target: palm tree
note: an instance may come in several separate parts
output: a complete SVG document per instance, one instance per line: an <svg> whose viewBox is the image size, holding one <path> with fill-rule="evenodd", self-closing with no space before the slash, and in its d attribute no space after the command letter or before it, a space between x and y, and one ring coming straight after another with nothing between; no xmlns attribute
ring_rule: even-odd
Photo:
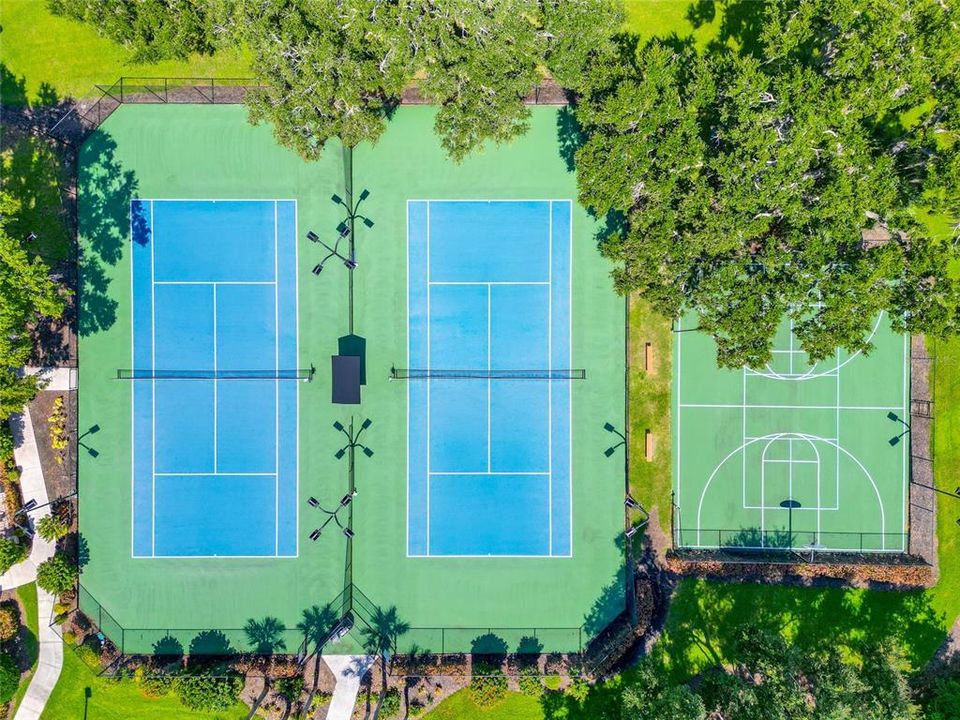
<svg viewBox="0 0 960 720"><path fill-rule="evenodd" d="M266 656L271 655L277 651L286 649L286 644L282 634L286 631L286 626L277 618L267 616L259 621L250 618L243 629L248 641L255 654ZM264 671L264 686L246 719L251 720L268 694L270 687L270 678L269 671Z"/></svg>
<svg viewBox="0 0 960 720"><path fill-rule="evenodd" d="M315 605L302 611L302 619L297 625L297 629L304 635L305 647L309 652L309 646L313 644L313 650L308 657L313 656L315 660L314 667L314 680L307 699L306 708L310 707L319 683L320 651L339 620L330 603L322 607Z"/></svg>
<svg viewBox="0 0 960 720"><path fill-rule="evenodd" d="M380 659L382 688L372 720L376 720L387 689L387 653L395 647L397 638L410 630L410 625L398 617L396 606L392 606L386 611L376 608L362 630L363 640L363 647L368 654L377 654Z"/></svg>

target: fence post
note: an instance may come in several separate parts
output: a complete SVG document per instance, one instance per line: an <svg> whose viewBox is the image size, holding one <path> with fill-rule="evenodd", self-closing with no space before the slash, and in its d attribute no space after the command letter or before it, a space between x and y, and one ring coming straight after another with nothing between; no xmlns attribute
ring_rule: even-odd
<svg viewBox="0 0 960 720"><path fill-rule="evenodd" d="M445 655L445 628L441 626L441 655Z"/></svg>
<svg viewBox="0 0 960 720"><path fill-rule="evenodd" d="M168 78L164 77L164 103L168 103Z"/></svg>
<svg viewBox="0 0 960 720"><path fill-rule="evenodd" d="M125 77L121 76L120 81L120 99L121 105L124 101L124 78Z"/></svg>
<svg viewBox="0 0 960 720"><path fill-rule="evenodd" d="M212 76L210 79L210 88L211 90L210 95L211 101L210 99L211 104L215 104L215 84L214 79Z"/></svg>

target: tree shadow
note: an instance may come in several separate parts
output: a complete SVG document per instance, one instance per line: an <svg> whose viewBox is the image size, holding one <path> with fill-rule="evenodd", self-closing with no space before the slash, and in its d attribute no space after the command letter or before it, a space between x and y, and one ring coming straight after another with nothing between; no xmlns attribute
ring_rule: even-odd
<svg viewBox="0 0 960 720"><path fill-rule="evenodd" d="M190 642L188 654L193 658L221 658L225 656L235 655L237 651L232 646L226 635L221 630L202 630Z"/></svg>
<svg viewBox="0 0 960 720"><path fill-rule="evenodd" d="M304 664L312 656L314 665L313 680L305 706L311 708L313 698L319 687L320 677L320 653L340 619L330 602L322 607L314 605L302 611L301 621L297 623L297 629L303 634L304 642L304 652L308 654L304 659Z"/></svg>
<svg viewBox="0 0 960 720"><path fill-rule="evenodd" d="M864 642L894 641L903 648L908 661L916 668L926 662L946 636L946 617L932 605L930 594L921 590L905 592L856 588L804 587L719 582L702 580L684 580L680 584L671 604L666 627L653 652L669 667L674 678L685 680L708 668L728 662L736 653L736 630L744 625L779 632L802 648L814 649L825 644L844 646L854 651Z"/></svg>
<svg viewBox="0 0 960 720"><path fill-rule="evenodd" d="M118 301L109 293L111 281L107 269L120 261L128 237L134 229L139 242L149 242L145 218L141 213L133 217L131 202L137 195L139 184L133 171L124 169L117 157L117 144L109 134L100 130L90 136L80 151L79 181L80 199L78 209L79 223L84 241L79 261L79 335L84 336L111 328L116 320Z"/></svg>
<svg viewBox="0 0 960 720"><path fill-rule="evenodd" d="M25 76L21 76L17 77L4 63L0 62L0 105L7 107L22 107L28 105L28 99L26 89L26 81Z"/></svg>
<svg viewBox="0 0 960 720"><path fill-rule="evenodd" d="M686 18L695 29L715 20L718 10L722 15L717 36L708 43L706 52L718 54L730 52L734 43L741 55L759 56L762 48L761 37L764 17L768 4L767 0L698 0L687 9Z"/></svg>
<svg viewBox="0 0 960 720"><path fill-rule="evenodd" d="M182 659L184 652L183 644L176 638L168 634L154 643L152 647L154 656L160 661L169 664Z"/></svg>
<svg viewBox="0 0 960 720"><path fill-rule="evenodd" d="M585 143L586 137L577 119L574 110L570 105L562 106L557 115L557 133L560 157L564 160L567 170L571 172L575 171L575 159L577 150Z"/></svg>

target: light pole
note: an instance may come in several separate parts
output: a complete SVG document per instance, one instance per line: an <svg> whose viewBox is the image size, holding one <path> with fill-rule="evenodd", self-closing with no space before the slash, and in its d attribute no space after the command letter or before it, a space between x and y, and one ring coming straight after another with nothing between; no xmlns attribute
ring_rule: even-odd
<svg viewBox="0 0 960 720"><path fill-rule="evenodd" d="M349 323L349 334L354 334L353 287L353 271L356 267L355 236L355 220L360 219L367 228L373 228L374 222L368 217L359 213L360 206L370 195L369 190L363 189L355 203L353 202L352 177L352 147L345 155L345 161L348 166L345 171L348 179L346 190L347 198L345 199L336 194L331 195L331 201L347 210L347 218L339 224L337 229L342 237L348 237L349 247L349 256L353 263L353 267L348 266L350 270L348 291L349 307L348 319Z"/></svg>
<svg viewBox="0 0 960 720"><path fill-rule="evenodd" d="M889 439L888 442L891 446L896 446L901 440L901 439L911 431L911 426L894 412L891 411L887 413L887 418L892 421L900 423L905 429L896 436Z"/></svg>
<svg viewBox="0 0 960 720"><path fill-rule="evenodd" d="M84 443L82 438L98 433L100 429L99 425L96 424L92 426L85 432L77 437L77 442L78 446L83 447L92 458L97 458L99 454L97 450Z"/></svg>

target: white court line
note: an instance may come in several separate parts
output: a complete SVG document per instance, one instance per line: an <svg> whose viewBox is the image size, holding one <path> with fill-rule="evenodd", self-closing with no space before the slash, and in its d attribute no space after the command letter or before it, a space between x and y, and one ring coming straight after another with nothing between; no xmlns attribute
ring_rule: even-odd
<svg viewBox="0 0 960 720"><path fill-rule="evenodd" d="M736 409L740 408L753 409L777 409L800 410L841 410L860 411L897 410L899 406L846 406L826 405L774 405L752 404L726 404L686 403L678 406L681 408L717 408Z"/></svg>
<svg viewBox="0 0 960 720"><path fill-rule="evenodd" d="M149 200L151 202L169 202L210 203L215 204L219 202L242 202L261 203L282 201L287 202L296 202L296 198L177 198L156 197L152 198L135 198L141 201Z"/></svg>
<svg viewBox="0 0 960 720"><path fill-rule="evenodd" d="M135 502L137 495L136 468L136 429L135 424L136 410L135 406L136 388L130 387L131 431L131 526L130 530L131 548L131 557L137 557L136 550L135 532L137 515ZM130 201L128 215L130 234L130 291L131 313L131 357L130 368L135 367L136 306L134 289L135 267L133 227L132 213L133 201Z"/></svg>
<svg viewBox="0 0 960 720"><path fill-rule="evenodd" d="M155 480L156 472L156 381L154 377L151 381L152 389L152 469L151 486L152 498L151 521L151 554L155 556L156 516L156 484ZM152 200L150 206L151 222L151 331L151 368L156 368L155 311L155 255L156 235L154 221L154 205Z"/></svg>
<svg viewBox="0 0 960 720"><path fill-rule="evenodd" d="M553 555L553 510L552 506L553 494L552 482L553 460L553 446L552 437L553 427L552 418L553 410L552 383L547 382L548 392L547 414L548 432L548 466L549 470L548 481L548 554ZM549 201L548 206L548 305L548 321L547 325L548 335L547 359L548 371L552 373L552 295L553 271L553 225L552 221L553 203Z"/></svg>
<svg viewBox="0 0 960 720"><path fill-rule="evenodd" d="M550 281L429 281L428 285L435 286L528 286L537 286L550 285Z"/></svg>
<svg viewBox="0 0 960 720"><path fill-rule="evenodd" d="M908 442L901 442L902 449L901 454L902 478L901 521L899 525L901 532L907 531L907 519L904 515L908 503L907 492L909 464L907 453L907 444L912 445L912 440ZM910 366L910 336L905 334L903 342L903 404L902 415L910 419L909 392L910 382L909 378ZM907 538L901 534L901 551L907 550L906 544ZM882 536L882 542L885 548L885 536Z"/></svg>
<svg viewBox="0 0 960 720"><path fill-rule="evenodd" d="M568 272L568 283L566 300L568 309L568 323L567 362L572 368L574 338L573 333L573 318L574 304L573 285L574 263L573 240L573 205L571 200L563 200L567 204L569 233L567 266ZM568 396L568 480L567 484L569 513L568 524L568 533L570 549L568 556L572 557L574 540L573 520L573 404L574 386L572 380L567 380ZM624 302L625 311L627 301L625 297Z"/></svg>
<svg viewBox="0 0 960 720"><path fill-rule="evenodd" d="M407 399L406 412L406 427L407 431L406 444L406 511L405 515L406 549L409 558L410 552L410 446L411 424L410 419L411 397L411 384L408 382L406 390ZM410 360L411 330L410 299L410 231L409 208L410 202L405 203L405 225L407 242L405 259L406 267L406 367L411 367Z"/></svg>
<svg viewBox="0 0 960 720"><path fill-rule="evenodd" d="M213 280L196 280L188 281L164 280L162 281L155 281L155 285L276 285L277 281L235 281Z"/></svg>
<svg viewBox="0 0 960 720"><path fill-rule="evenodd" d="M214 372L213 385L213 450L214 472L218 470L218 385L217 372L218 368L217 361L217 287L214 283L212 287L213 297L213 367Z"/></svg>
<svg viewBox="0 0 960 720"><path fill-rule="evenodd" d="M427 476L426 499L426 554L430 555L430 500L431 490L430 479L431 457L431 380L428 376L426 386L427 399L426 406L426 460ZM427 341L427 354L426 363L427 367L432 367L431 356L431 308L430 275L431 268L430 257L430 201L426 201L426 263L427 285L426 329Z"/></svg>
<svg viewBox="0 0 960 720"><path fill-rule="evenodd" d="M279 373L279 296L278 283L279 273L278 268L279 264L278 255L278 204L274 200L274 311L275 365L275 374ZM275 555L279 555L279 414L279 378L275 378L275 408L274 412L275 438Z"/></svg>
<svg viewBox="0 0 960 720"><path fill-rule="evenodd" d="M294 513L295 557L299 557L299 502L300 496L299 473L300 467L299 463L300 443L300 397L301 389L298 385L296 389L296 426L295 459L294 468L295 480ZM294 200L294 236L293 243L295 257L293 271L295 290L294 320L295 324L295 356L299 365L300 360L299 347L299 239L298 205Z"/></svg>
<svg viewBox="0 0 960 720"><path fill-rule="evenodd" d="M487 455L487 469L489 473L492 469L492 464L491 460L492 452L492 419L491 415L492 405L491 401L492 391L492 380L491 376L492 362L492 290L488 282L487 287L487 369L488 376L487 383L487 428L486 433Z"/></svg>
<svg viewBox="0 0 960 720"><path fill-rule="evenodd" d="M790 451L790 459L770 459L763 461L769 464L786 464L790 465L809 464L820 464L815 460L796 459L792 458L792 444L791 442Z"/></svg>
<svg viewBox="0 0 960 720"><path fill-rule="evenodd" d="M277 474L273 472L159 472L154 474L158 477L173 476L180 476L223 477L238 476L243 477L247 476L256 477L262 476L267 477L272 477Z"/></svg>
<svg viewBox="0 0 960 720"><path fill-rule="evenodd" d="M451 470L447 471L429 471L428 475L445 476L461 475L472 476L505 476L528 475L546 476L552 474L548 471L468 471Z"/></svg>

